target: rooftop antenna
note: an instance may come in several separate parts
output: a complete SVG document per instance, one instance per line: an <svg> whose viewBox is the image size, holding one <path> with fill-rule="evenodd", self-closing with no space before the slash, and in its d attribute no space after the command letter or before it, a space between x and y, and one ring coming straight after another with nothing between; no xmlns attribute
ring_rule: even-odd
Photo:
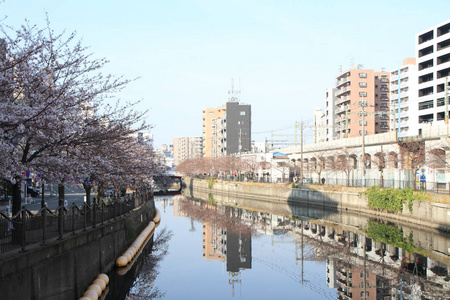
<svg viewBox="0 0 450 300"><path fill-rule="evenodd" d="M231 90L228 90L228 101L231 102L239 102L239 100L240 90L234 90L234 80L232 77L231 82Z"/></svg>

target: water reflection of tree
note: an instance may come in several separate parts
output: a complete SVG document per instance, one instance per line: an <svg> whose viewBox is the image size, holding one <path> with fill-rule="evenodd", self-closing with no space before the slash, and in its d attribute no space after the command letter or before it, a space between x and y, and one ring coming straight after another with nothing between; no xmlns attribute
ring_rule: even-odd
<svg viewBox="0 0 450 300"><path fill-rule="evenodd" d="M180 205L180 210L190 217L197 221L211 223L223 228L226 228L232 231L240 232L244 233L248 233L252 232L252 225L255 219L255 218L250 219L251 223L245 223L240 217L243 210L227 206L220 206L204 203L206 202L194 202L190 200L181 200Z"/></svg>
<svg viewBox="0 0 450 300"><path fill-rule="evenodd" d="M126 298L128 300L151 299L158 299L165 296L165 292L160 291L157 287L154 286L154 281L159 273L158 268L160 263L168 253L168 243L173 236L173 232L164 227L159 233L159 234L154 240L151 253L146 256L143 261L142 266Z"/></svg>

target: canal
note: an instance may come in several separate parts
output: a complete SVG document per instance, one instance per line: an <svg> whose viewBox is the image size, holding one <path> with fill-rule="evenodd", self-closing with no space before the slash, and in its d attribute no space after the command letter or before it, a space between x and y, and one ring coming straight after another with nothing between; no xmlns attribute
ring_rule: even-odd
<svg viewBox="0 0 450 300"><path fill-rule="evenodd" d="M188 199L182 196L166 197L155 197L156 206L162 213L161 225L156 229L153 239L128 277L112 275L112 281L122 285L122 291L110 291L106 299L198 299L448 299L450 294L450 238L447 234L407 225L341 212L320 210L302 207L273 207L269 210L263 210L255 203L251 206L245 201L236 200L225 205L216 202L211 194L201 199Z"/></svg>

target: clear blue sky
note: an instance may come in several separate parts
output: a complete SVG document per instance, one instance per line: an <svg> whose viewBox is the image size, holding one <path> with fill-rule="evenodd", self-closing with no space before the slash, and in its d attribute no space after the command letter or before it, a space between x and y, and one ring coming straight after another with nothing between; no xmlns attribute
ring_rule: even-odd
<svg viewBox="0 0 450 300"><path fill-rule="evenodd" d="M131 78L140 77L121 94L123 100L142 100L140 108L150 110L147 120L153 127L155 145L171 144L175 136L202 136L202 110L207 107L217 107L226 103L232 77L241 91L241 102L252 105L253 139L260 142L269 137L271 130L289 126L300 120L311 120L315 106L324 107L324 90L333 86L341 64L344 69L350 68L352 58L356 64L363 64L365 68L379 70L383 67L390 70L401 65L404 58L414 56L414 34L449 18L450 0L360 1L298 1L234 0L224 1L202 0L140 0L115 1L111 0L4 0L0 0L0 19L5 16L4 24L19 26L27 19L33 24L45 24L45 11L49 14L54 31L76 31L78 35L97 57L105 57L111 61L106 72Z"/></svg>

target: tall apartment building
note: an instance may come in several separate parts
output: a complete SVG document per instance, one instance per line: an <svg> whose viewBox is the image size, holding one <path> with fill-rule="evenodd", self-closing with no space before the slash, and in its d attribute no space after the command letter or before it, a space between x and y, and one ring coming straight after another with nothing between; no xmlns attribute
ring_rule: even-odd
<svg viewBox="0 0 450 300"><path fill-rule="evenodd" d="M390 130L398 132L397 136L400 137L414 136L418 134L418 124L417 120L418 110L417 81L417 67L415 58L408 58L403 60L403 64L400 68L390 71Z"/></svg>
<svg viewBox="0 0 450 300"><path fill-rule="evenodd" d="M416 116L418 124L418 134L421 134L422 128L430 124L443 124L448 121L448 81L450 81L450 19L416 34L417 81L418 115Z"/></svg>
<svg viewBox="0 0 450 300"><path fill-rule="evenodd" d="M202 157L203 153L203 141L202 137L175 137L173 140L174 164L176 167L183 161L188 159L192 159Z"/></svg>
<svg viewBox="0 0 450 300"><path fill-rule="evenodd" d="M334 124L335 124L335 120L336 98L336 89L334 88L330 88L325 91L325 107L326 129L326 141L330 141L335 139L336 135L336 132Z"/></svg>
<svg viewBox="0 0 450 300"><path fill-rule="evenodd" d="M243 152L247 152L251 150L251 105L240 104L238 101L229 101L224 106L217 108L206 108L203 112L203 157L219 157Z"/></svg>
<svg viewBox="0 0 450 300"><path fill-rule="evenodd" d="M221 129L225 126L224 121L226 114L226 105L218 108L207 108L203 110L203 128L202 132L203 136L203 157L220 157L222 152L220 145L220 140L219 135L222 135L221 131L224 129Z"/></svg>
<svg viewBox="0 0 450 300"><path fill-rule="evenodd" d="M366 102L364 121L364 134L369 135L387 132L389 129L389 72L377 72L367 69L351 69L343 72L336 77L335 108L335 127L337 139L362 136L363 134L362 113L361 101Z"/></svg>

